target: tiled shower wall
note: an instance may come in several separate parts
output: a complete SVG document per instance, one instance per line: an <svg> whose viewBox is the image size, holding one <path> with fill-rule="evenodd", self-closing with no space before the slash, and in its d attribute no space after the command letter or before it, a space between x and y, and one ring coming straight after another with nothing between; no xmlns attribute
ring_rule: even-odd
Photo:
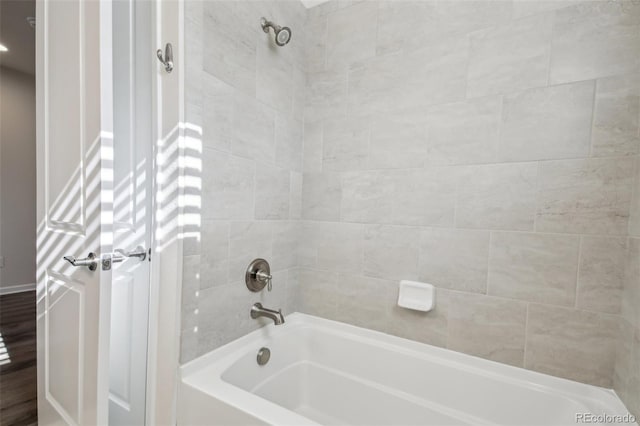
<svg viewBox="0 0 640 426"><path fill-rule="evenodd" d="M202 220L186 233L182 317L182 363L266 324L248 319L248 309L256 300L290 313L299 310L503 362L606 387L614 386L631 407L639 399L640 209L636 193L640 86L640 6L637 2L409 1L333 1L306 11L297 0L261 2L232 1L186 2L186 87L187 150L196 160L189 169L194 214ZM433 283L438 288L436 309L427 315L395 307L399 279L414 279ZM253 257L267 257L276 272L273 293L250 294L243 283L244 269ZM278 49L258 26L261 15L293 28L292 43Z"/></svg>
<svg viewBox="0 0 640 426"><path fill-rule="evenodd" d="M631 213L629 231L627 268L621 308L622 318L618 345L619 343L614 376L614 388L626 404L630 411L640 418L640 237L640 163L636 169L633 201Z"/></svg>
<svg viewBox="0 0 640 426"><path fill-rule="evenodd" d="M300 258L301 310L517 366L611 388L616 362L629 400L639 400L638 297L640 239L628 238L639 137L638 132L640 81L640 6L637 2L443 1L333 2L309 10L307 56L307 86L304 116L304 168ZM396 307L397 287L400 278L428 282L437 286L437 308L426 315ZM625 347L634 347L627 364L618 346L619 329L624 323ZM625 286L625 263L632 257L631 277Z"/></svg>
<svg viewBox="0 0 640 426"><path fill-rule="evenodd" d="M249 310L253 303L260 301L269 307L281 307L285 313L294 311L296 248L301 210L304 82L304 27L307 11L299 1L190 1L185 1L186 94L185 98L186 132L185 185L186 223L184 253L181 362L185 362L239 337L267 323L249 318ZM250 293L244 283L244 275L249 262L258 256L269 260L274 277L273 292ZM278 48L260 26L260 19L264 16L293 30L292 43L284 49Z"/></svg>

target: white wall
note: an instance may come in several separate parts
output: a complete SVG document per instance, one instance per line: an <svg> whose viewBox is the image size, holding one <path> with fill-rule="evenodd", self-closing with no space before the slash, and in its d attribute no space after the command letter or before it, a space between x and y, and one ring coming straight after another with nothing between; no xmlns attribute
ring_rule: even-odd
<svg viewBox="0 0 640 426"><path fill-rule="evenodd" d="M9 287L35 283L36 229L36 220L35 213L36 191L35 148L36 139L35 76L2 67L0 71L0 256L4 257L5 267L0 269L0 292L6 292Z"/></svg>

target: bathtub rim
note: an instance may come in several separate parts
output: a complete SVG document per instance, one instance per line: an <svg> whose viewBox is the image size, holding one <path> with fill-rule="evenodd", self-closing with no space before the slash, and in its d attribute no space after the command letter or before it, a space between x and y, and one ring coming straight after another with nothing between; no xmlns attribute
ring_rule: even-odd
<svg viewBox="0 0 640 426"><path fill-rule="evenodd" d="M296 312L286 316L285 326L266 325L182 365L179 370L180 383L196 389L250 415L275 424L285 424L316 425L313 421L288 409L226 381L221 377L239 359L283 335L306 329L314 329L343 337L351 338L363 343L417 357L427 362L434 362L484 377L489 377L509 385L523 386L537 391L575 400L590 400L596 405L606 407L617 413L630 413L613 389L587 384L494 361L369 329L306 314ZM203 384L197 374L206 371L207 378L212 379Z"/></svg>

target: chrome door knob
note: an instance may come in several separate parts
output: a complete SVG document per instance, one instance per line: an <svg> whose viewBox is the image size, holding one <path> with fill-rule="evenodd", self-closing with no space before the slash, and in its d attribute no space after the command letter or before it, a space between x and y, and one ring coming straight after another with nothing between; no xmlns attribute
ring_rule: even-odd
<svg viewBox="0 0 640 426"><path fill-rule="evenodd" d="M102 270L110 270L113 264L123 262L127 259L132 257L136 257L141 261L145 260L147 256L147 250L142 247L143 246L138 246L132 251L127 252L121 249L117 249L113 254L103 255L102 262Z"/></svg>
<svg viewBox="0 0 640 426"><path fill-rule="evenodd" d="M147 250L141 246L137 246L134 250L127 252L121 249L116 249L113 258L113 262L122 262L127 258L134 257L139 258L141 262L146 259L147 254Z"/></svg>
<svg viewBox="0 0 640 426"><path fill-rule="evenodd" d="M82 259L78 259L73 256L64 256L63 259L70 263L74 267L86 266L91 271L95 271L97 268L98 262L97 262L95 253L90 252L86 258Z"/></svg>

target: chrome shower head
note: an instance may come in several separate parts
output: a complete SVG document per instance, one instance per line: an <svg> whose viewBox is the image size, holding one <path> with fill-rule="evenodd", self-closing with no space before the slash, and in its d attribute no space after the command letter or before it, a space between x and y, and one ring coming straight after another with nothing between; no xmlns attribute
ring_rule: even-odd
<svg viewBox="0 0 640 426"><path fill-rule="evenodd" d="M275 36L276 42L279 46L283 46L287 44L291 39L291 32L290 28L287 27L283 27L277 30L276 29Z"/></svg>
<svg viewBox="0 0 640 426"><path fill-rule="evenodd" d="M270 21L263 17L261 20L261 24L262 28L265 33L269 33L269 28L273 28L275 36L275 41L278 46L284 46L290 42L292 33L290 27L282 27Z"/></svg>

